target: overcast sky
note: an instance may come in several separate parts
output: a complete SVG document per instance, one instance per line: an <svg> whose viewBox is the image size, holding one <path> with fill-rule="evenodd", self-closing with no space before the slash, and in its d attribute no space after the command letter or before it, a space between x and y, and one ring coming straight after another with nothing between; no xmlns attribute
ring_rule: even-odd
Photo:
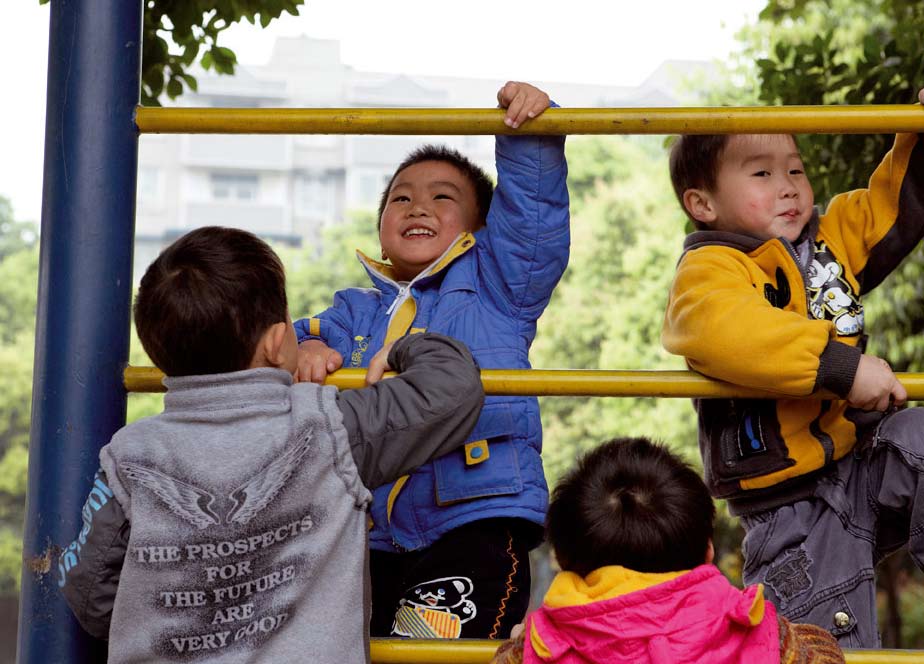
<svg viewBox="0 0 924 664"><path fill-rule="evenodd" d="M358 70L416 74L627 85L639 85L664 59L722 59L735 48L734 33L766 4L764 0L649 0L635 1L567 0L537 0L527 3L475 0L451 3L425 0L309 0L298 18L287 16L264 30L248 24L228 30L220 43L236 50L240 63L257 64L267 61L275 36L305 35L340 40L343 61ZM0 194L12 200L17 218L39 221L40 213L49 8L35 0L5 0L0 16L0 64L3 103L0 108Z"/></svg>

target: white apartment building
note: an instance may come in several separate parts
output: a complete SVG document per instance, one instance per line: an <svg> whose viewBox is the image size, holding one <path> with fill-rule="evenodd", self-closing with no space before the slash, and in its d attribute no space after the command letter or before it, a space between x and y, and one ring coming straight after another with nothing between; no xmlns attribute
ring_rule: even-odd
<svg viewBox="0 0 924 664"><path fill-rule="evenodd" d="M215 224L247 229L267 239L294 245L317 244L324 225L341 223L352 209L373 209L394 168L414 147L430 141L451 144L493 174L493 136L477 136L221 135L145 135L140 138L135 257L135 279L166 244L192 228ZM197 71L198 93L186 92L178 99L179 105L201 107L350 107L481 108L493 105L493 95L504 81L393 74L356 71L341 61L339 42L301 37L279 39L266 66L238 66L234 77ZM709 67L701 62L666 62L637 88L536 82L564 107L676 106L678 82L691 70Z"/></svg>

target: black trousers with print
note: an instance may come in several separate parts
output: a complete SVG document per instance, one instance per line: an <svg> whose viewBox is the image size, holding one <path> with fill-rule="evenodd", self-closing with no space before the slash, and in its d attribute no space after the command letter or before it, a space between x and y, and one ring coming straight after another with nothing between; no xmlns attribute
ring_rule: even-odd
<svg viewBox="0 0 924 664"><path fill-rule="evenodd" d="M528 608L531 576L528 553L532 532L536 527L517 519L487 519L467 524L449 532L428 548L406 553L371 551L372 609L371 636L403 636L415 638L480 638L507 639L514 625L522 621Z"/></svg>

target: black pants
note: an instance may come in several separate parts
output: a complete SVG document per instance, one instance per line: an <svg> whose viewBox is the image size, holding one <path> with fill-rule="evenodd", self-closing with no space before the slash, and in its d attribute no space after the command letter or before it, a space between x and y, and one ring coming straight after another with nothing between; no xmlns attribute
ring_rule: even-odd
<svg viewBox="0 0 924 664"><path fill-rule="evenodd" d="M530 573L528 552L530 540L524 531L530 527L515 519L488 519L467 524L449 532L428 548L407 553L371 552L372 606L371 632L372 636L405 636L415 638L482 638L505 639L509 636L511 628L524 618L529 603Z"/></svg>

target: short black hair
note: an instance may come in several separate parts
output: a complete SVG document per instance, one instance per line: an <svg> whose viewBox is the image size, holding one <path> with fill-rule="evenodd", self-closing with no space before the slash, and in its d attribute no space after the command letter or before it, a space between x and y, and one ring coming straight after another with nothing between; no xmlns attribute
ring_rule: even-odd
<svg viewBox="0 0 924 664"><path fill-rule="evenodd" d="M288 321L284 268L277 255L266 243L251 233L241 230L213 226L200 228L184 235L167 247L147 269L141 281L134 306L134 316L139 337L145 350L156 366L169 376L182 376L231 372L249 368L260 338L273 324Z"/></svg>
<svg viewBox="0 0 924 664"><path fill-rule="evenodd" d="M692 216L683 201L684 192L689 189L700 189L715 192L721 156L731 138L729 134L718 135L680 135L674 142L671 148L669 163L671 179L675 194L682 208L697 229L705 229L704 225Z"/></svg>
<svg viewBox="0 0 924 664"><path fill-rule="evenodd" d="M584 455L553 491L547 515L546 531L561 568L583 576L603 566L618 565L640 572L665 572L691 569L704 563L714 524L715 508L707 488L697 472L666 448L645 438L615 438Z"/></svg>
<svg viewBox="0 0 924 664"><path fill-rule="evenodd" d="M377 220L377 227L381 229L381 218L387 204L390 191L397 176L405 169L419 163L429 161L435 161L448 163L458 169L462 175L470 181L475 191L477 210L480 224L485 224L489 208L493 197L494 185L487 173L479 166L453 148L443 145L426 144L412 151L397 167L380 197Z"/></svg>

